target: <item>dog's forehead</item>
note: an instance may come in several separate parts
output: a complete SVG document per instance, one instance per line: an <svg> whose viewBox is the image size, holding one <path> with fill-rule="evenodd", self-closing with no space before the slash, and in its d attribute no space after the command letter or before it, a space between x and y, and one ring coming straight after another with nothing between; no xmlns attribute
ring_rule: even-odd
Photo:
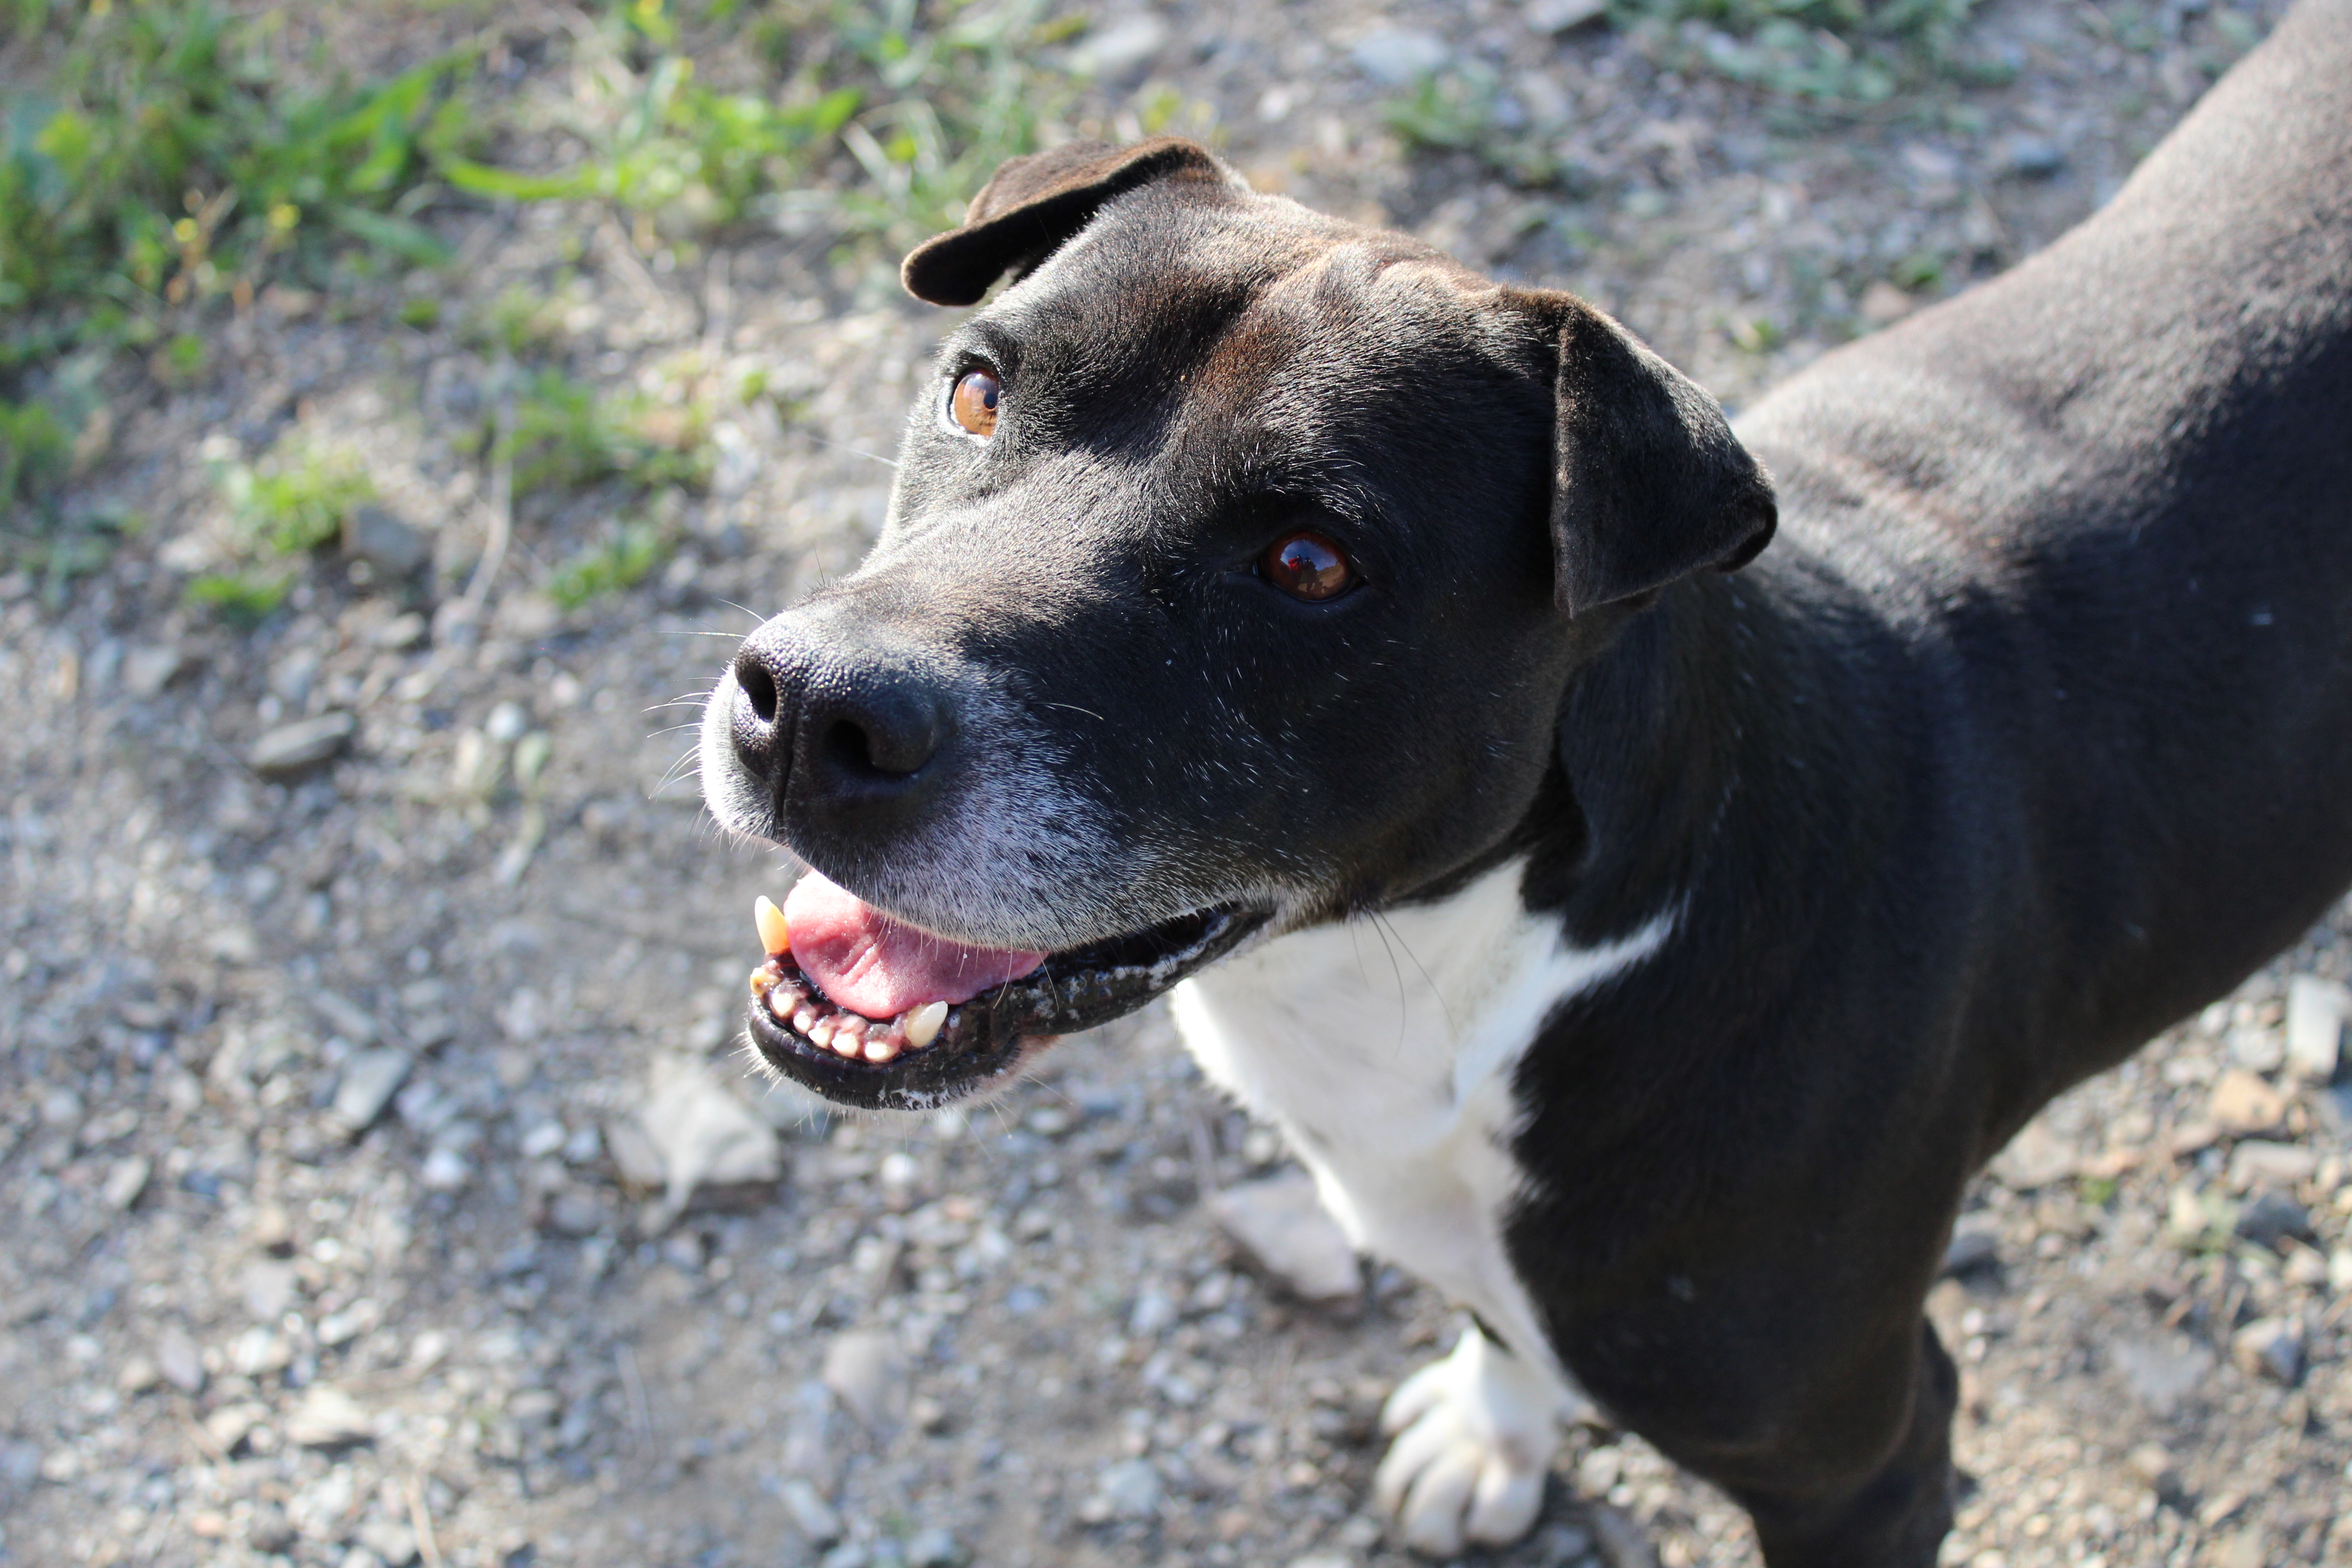
<svg viewBox="0 0 2352 1568"><path fill-rule="evenodd" d="M1201 193L1139 192L1116 204L986 313L1043 359L1105 378L1142 376L1183 389L1192 408L1229 417L1254 405L1297 405L1302 393L1332 393L1395 375L1403 362L1419 360L1434 368L1465 354L1484 361L1504 352L1510 331L1498 319L1496 286L1411 237L1318 215L1288 199L1220 189Z"/></svg>

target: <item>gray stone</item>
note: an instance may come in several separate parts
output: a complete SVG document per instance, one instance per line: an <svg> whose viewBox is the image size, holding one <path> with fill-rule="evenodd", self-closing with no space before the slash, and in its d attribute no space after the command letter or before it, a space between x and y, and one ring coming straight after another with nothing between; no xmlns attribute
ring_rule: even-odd
<svg viewBox="0 0 2352 1568"><path fill-rule="evenodd" d="M951 1533L942 1527L929 1527L919 1531L908 1540L905 1549L906 1568L954 1568L964 1560L964 1553Z"/></svg>
<svg viewBox="0 0 2352 1568"><path fill-rule="evenodd" d="M1990 1270L2000 1265L2000 1252L1997 1234L1990 1226L1978 1226L1956 1228L1938 1271L1943 1276L1957 1277Z"/></svg>
<svg viewBox="0 0 2352 1568"><path fill-rule="evenodd" d="M365 561L385 578L404 579L420 571L432 558L432 542L428 536L379 505L370 504L356 508L345 517L341 545L348 557Z"/></svg>
<svg viewBox="0 0 2352 1568"><path fill-rule="evenodd" d="M894 1335L881 1330L851 1330L837 1333L826 1349L822 1373L823 1384L840 1400L844 1407L871 1431L882 1431L895 1426L903 1415L907 1395L905 1358Z"/></svg>
<svg viewBox="0 0 2352 1568"><path fill-rule="evenodd" d="M1167 45L1170 28L1158 17L1148 13L1135 15L1115 21L1080 40L1069 52L1070 68L1085 75L1114 80L1141 70Z"/></svg>
<svg viewBox="0 0 2352 1568"><path fill-rule="evenodd" d="M1111 1520L1134 1521L1149 1520L1157 1514L1162 1496L1162 1485L1157 1470L1147 1459L1136 1458L1112 1463L1099 1473L1095 1494L1081 1509L1082 1516L1096 1521Z"/></svg>
<svg viewBox="0 0 2352 1568"><path fill-rule="evenodd" d="M1385 26L1370 31L1357 43L1351 54L1355 63L1364 75L1381 86L1400 87L1433 72L1447 63L1451 53L1444 40L1435 34L1418 28Z"/></svg>
<svg viewBox="0 0 2352 1568"><path fill-rule="evenodd" d="M279 726L263 734L247 754L247 763L256 773L267 778L292 777L335 758L348 746L357 729L356 719L348 712L336 711L315 718Z"/></svg>
<svg viewBox="0 0 2352 1568"><path fill-rule="evenodd" d="M376 1520L363 1522L356 1532L357 1542L390 1568L403 1568L417 1560L420 1553L416 1537L407 1525L386 1520Z"/></svg>
<svg viewBox="0 0 2352 1568"><path fill-rule="evenodd" d="M1218 1225L1255 1268L1299 1297L1311 1301L1339 1301L1356 1299L1361 1289L1360 1270L1353 1250L1344 1235L1323 1209L1311 1180L1295 1173L1239 1184L1214 1194L1209 1207Z"/></svg>
<svg viewBox="0 0 2352 1568"><path fill-rule="evenodd" d="M2293 1187L2310 1178L2318 1170L2319 1157L2314 1151L2295 1144L2261 1140L2251 1140L2238 1143L2232 1150L2230 1163L2230 1181L2234 1187Z"/></svg>
<svg viewBox="0 0 2352 1568"><path fill-rule="evenodd" d="M102 1198L109 1207L121 1211L127 1211L133 1207L147 1187L152 1173L152 1164L145 1156L131 1156L115 1162L110 1169L102 1188Z"/></svg>
<svg viewBox="0 0 2352 1568"><path fill-rule="evenodd" d="M653 1091L637 1120L661 1163L664 1208L671 1217L698 1204L740 1203L770 1196L783 1173L782 1145L774 1128L724 1087L703 1064L692 1058L669 1058L655 1063Z"/></svg>
<svg viewBox="0 0 2352 1568"><path fill-rule="evenodd" d="M2003 149L2000 165L2005 173L2025 179L2045 179L2053 177L2063 170L2067 162L2066 153L2053 142L2031 136L2012 137Z"/></svg>
<svg viewBox="0 0 2352 1568"><path fill-rule="evenodd" d="M2133 1395L2156 1415L2169 1415L2188 1394L2194 1391L2212 1370L2216 1360L2210 1350L2183 1335L2174 1334L2161 1338L2124 1340L2113 1345L2110 1357Z"/></svg>
<svg viewBox="0 0 2352 1568"><path fill-rule="evenodd" d="M349 1394L329 1384L315 1384L306 1390L300 1402L285 1424L286 1436L297 1445L307 1447L324 1448L344 1447L373 1439L373 1423L363 1408Z"/></svg>
<svg viewBox="0 0 2352 1568"><path fill-rule="evenodd" d="M1528 0L1522 10L1523 20L1531 30L1540 34L1558 35L1603 16L1607 9L1607 0Z"/></svg>
<svg viewBox="0 0 2352 1568"><path fill-rule="evenodd" d="M240 1278L240 1295L247 1314L259 1323L274 1323L289 1309L299 1279L293 1263L274 1259L258 1259L247 1263Z"/></svg>
<svg viewBox="0 0 2352 1568"><path fill-rule="evenodd" d="M2347 1020L2352 1020L2352 988L2309 974L2296 974L2290 979L2285 1022L2285 1066L2296 1076L2324 1083L2334 1078L2339 1060L2342 1032Z"/></svg>
<svg viewBox="0 0 2352 1568"><path fill-rule="evenodd" d="M125 690L133 697L146 699L157 696L188 667L189 661L184 652L177 647L164 645L133 648L125 657L122 668L122 682Z"/></svg>
<svg viewBox="0 0 2352 1568"><path fill-rule="evenodd" d="M2274 1317L2258 1320L2239 1330L2231 1342L2233 1356L2243 1369L2292 1387L2301 1380L2305 1363L2305 1334L2302 1323L2296 1320Z"/></svg>
<svg viewBox="0 0 2352 1568"><path fill-rule="evenodd" d="M373 1123L406 1079L413 1066L409 1053L394 1047L379 1047L356 1052L343 1066L332 1104L333 1113L354 1136Z"/></svg>
<svg viewBox="0 0 2352 1568"><path fill-rule="evenodd" d="M200 1393L205 1385L207 1375L196 1346L184 1331L173 1326L165 1330L158 1338L154 1346L154 1360L163 1378L181 1392L193 1396Z"/></svg>
<svg viewBox="0 0 2352 1568"><path fill-rule="evenodd" d="M2275 1247L2280 1241L2289 1238L2310 1239L2313 1234L2308 1211L2292 1198L2276 1192L2263 1192L2252 1198L2239 1211L2233 1227L2235 1235L2265 1247Z"/></svg>
<svg viewBox="0 0 2352 1568"><path fill-rule="evenodd" d="M2081 1165L2078 1152L2039 1120L2029 1122L1990 1164L1990 1174L2015 1192L2030 1191L2067 1178L2074 1174Z"/></svg>
<svg viewBox="0 0 2352 1568"><path fill-rule="evenodd" d="M797 1531L814 1545L827 1545L839 1539L843 1532L843 1523L837 1512L805 1478L794 1476L782 1482L780 1497Z"/></svg>

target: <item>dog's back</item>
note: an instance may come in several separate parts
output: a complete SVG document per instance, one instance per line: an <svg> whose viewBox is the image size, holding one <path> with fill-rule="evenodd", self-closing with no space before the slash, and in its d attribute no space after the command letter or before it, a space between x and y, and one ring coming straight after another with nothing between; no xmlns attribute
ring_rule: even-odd
<svg viewBox="0 0 2352 1568"><path fill-rule="evenodd" d="M1751 571L1793 584L1824 563L1916 648L1948 697L1950 788L2013 797L2025 840L2006 846L2017 896L2042 906L2032 950L2004 956L2042 973L2034 1097L2123 1055L2163 1025L2232 984L2317 918L2352 870L2352 0L2299 7L2272 42L2223 81L2097 216L2006 276L1826 360L1757 406L1739 432L1775 473L1782 500L1782 541ZM2002 863L2000 847L1976 845L1974 876Z"/></svg>

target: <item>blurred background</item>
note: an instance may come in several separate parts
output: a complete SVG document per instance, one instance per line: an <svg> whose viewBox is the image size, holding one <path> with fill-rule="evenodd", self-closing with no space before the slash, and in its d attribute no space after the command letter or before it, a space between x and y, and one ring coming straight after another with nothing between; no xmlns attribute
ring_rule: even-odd
<svg viewBox="0 0 2352 1568"><path fill-rule="evenodd" d="M32 1564L1168 1564L1354 1568L1407 1561L1363 1511L1385 1388L1454 1332L1444 1302L1345 1253L1275 1140L1202 1087L1156 1011L1064 1046L1001 1104L922 1121L849 1122L747 1077L732 1045L758 891L782 898L791 867L716 836L687 764L697 699L743 632L859 555L884 514L898 425L950 318L899 294L898 256L948 226L1000 159L1074 137L1199 136L1267 191L1418 234L1496 277L1573 287L1625 321L1734 407L1820 354L2011 265L2091 210L2280 10L2271 0L1475 0L1460 5L638 0L624 5L10 0L0 11L0 1562ZM1967 1371L1960 1458L1974 1479L1948 1562L2003 1565L2349 1562L2352 1090L2336 1077L2352 954L2337 921L2137 1061L2053 1107L1978 1188L1933 1310ZM1536 1535L1479 1564L1753 1563L1738 1511L1629 1436L1576 1434Z"/></svg>

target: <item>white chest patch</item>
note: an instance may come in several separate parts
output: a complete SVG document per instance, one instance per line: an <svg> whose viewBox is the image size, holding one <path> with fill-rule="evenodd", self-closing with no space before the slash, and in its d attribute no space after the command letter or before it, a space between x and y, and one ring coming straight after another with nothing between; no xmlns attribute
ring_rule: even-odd
<svg viewBox="0 0 2352 1568"><path fill-rule="evenodd" d="M1496 868L1444 902L1289 934L1218 965L1178 987L1171 999L1181 1035L1206 1074L1284 1131L1316 1179L1322 1200L1359 1248L1397 1262L1486 1319L1517 1352L1559 1377L1557 1362L1502 1245L1501 1217L1525 1184L1509 1143L1525 1118L1509 1088L1513 1069L1543 1021L1562 1000L1600 984L1658 950L1674 923L1664 913L1628 938L1592 950L1570 947L1556 920L1531 918L1519 901L1521 862Z"/></svg>

